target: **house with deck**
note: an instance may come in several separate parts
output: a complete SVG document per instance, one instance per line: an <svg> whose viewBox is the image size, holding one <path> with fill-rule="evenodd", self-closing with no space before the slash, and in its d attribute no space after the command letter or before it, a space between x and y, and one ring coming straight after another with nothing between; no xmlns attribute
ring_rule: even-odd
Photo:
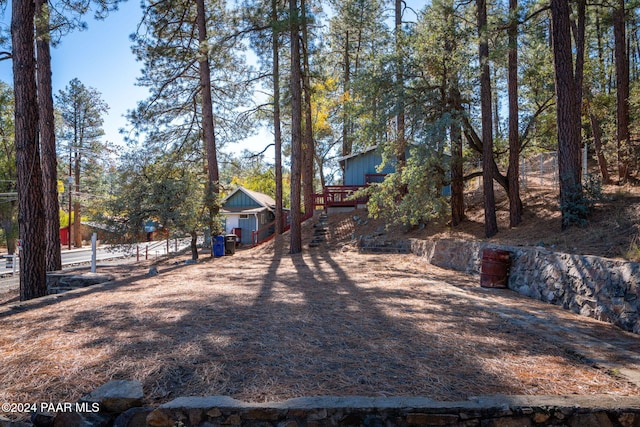
<svg viewBox="0 0 640 427"><path fill-rule="evenodd" d="M343 185L325 186L322 193L314 196L315 209L324 209L328 211L346 211L366 207L367 197L355 198L353 196L356 191L371 184L382 182L388 174L395 172L395 162L387 162L383 169L378 169L382 163L382 156L377 146L372 146L363 150L337 159L343 171ZM450 195L450 185L442 189L445 196ZM411 155L409 146L404 154L407 158Z"/></svg>
<svg viewBox="0 0 640 427"><path fill-rule="evenodd" d="M353 198L354 192L373 183L378 183L383 181L386 175L395 171L395 166L392 162L388 162L382 170L377 170L382 163L382 157L377 146L372 146L360 151L337 159L343 171L343 185L338 185L324 186L322 194L315 194L315 202L316 208L324 209L328 211L346 211L358 208L363 208L367 202L367 198Z"/></svg>
<svg viewBox="0 0 640 427"><path fill-rule="evenodd" d="M267 239L275 232L275 201L271 196L242 187L238 187L223 199L220 213L224 218L224 227L227 234L235 234L238 238L238 242L242 244L256 244Z"/></svg>
<svg viewBox="0 0 640 427"><path fill-rule="evenodd" d="M382 163L382 156L378 150L378 146L372 146L363 150L337 159L344 173L343 180L345 186L365 186L372 183L382 182L387 174L395 172L395 166L394 162L388 162L382 170L378 172L378 168ZM410 154L407 148L407 157Z"/></svg>

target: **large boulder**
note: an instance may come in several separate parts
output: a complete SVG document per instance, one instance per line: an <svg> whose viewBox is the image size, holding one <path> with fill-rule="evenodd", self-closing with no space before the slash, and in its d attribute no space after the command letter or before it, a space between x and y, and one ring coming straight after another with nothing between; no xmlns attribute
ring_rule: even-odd
<svg viewBox="0 0 640 427"><path fill-rule="evenodd" d="M131 408L141 406L143 397L143 388L141 383L135 380L131 381L123 380L115 380L107 383L91 392L91 393L83 397L80 401L90 403L97 403L99 407L100 412L104 412L120 414Z"/></svg>

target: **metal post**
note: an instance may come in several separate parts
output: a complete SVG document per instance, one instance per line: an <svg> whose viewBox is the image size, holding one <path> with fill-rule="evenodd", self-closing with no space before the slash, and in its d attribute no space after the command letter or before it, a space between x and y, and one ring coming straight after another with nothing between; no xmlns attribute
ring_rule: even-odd
<svg viewBox="0 0 640 427"><path fill-rule="evenodd" d="M148 260L148 245L146 245L145 250L145 260Z"/></svg>
<svg viewBox="0 0 640 427"><path fill-rule="evenodd" d="M136 245L136 262L139 262L140 260L140 256L139 245Z"/></svg>
<svg viewBox="0 0 640 427"><path fill-rule="evenodd" d="M91 272L94 273L96 272L96 268L97 248L97 233L93 233L92 235L91 242L92 251L91 260Z"/></svg>
<svg viewBox="0 0 640 427"><path fill-rule="evenodd" d="M543 170L544 166L543 155L541 152L539 156L540 166L540 186L542 186L544 185L543 178Z"/></svg>

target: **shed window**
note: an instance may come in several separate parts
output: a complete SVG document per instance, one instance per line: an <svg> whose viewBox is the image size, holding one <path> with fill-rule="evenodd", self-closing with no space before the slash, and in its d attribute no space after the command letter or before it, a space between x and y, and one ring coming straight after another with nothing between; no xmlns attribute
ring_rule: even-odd
<svg viewBox="0 0 640 427"><path fill-rule="evenodd" d="M241 219L248 219L249 217L249 215L247 214L242 214L238 217Z"/></svg>

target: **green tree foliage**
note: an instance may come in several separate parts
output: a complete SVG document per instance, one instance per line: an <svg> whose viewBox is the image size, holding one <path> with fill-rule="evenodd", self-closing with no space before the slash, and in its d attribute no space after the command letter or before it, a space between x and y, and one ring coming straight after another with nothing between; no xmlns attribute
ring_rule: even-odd
<svg viewBox="0 0 640 427"><path fill-rule="evenodd" d="M93 88L87 87L76 78L70 81L66 88L60 91L56 98L56 103L61 119L61 125L58 130L60 166L69 176L73 177L73 189L67 188L67 192L72 191L73 206L75 221L75 245L78 247L82 245L80 230L81 206L89 207L91 211L95 212L98 205L95 201L100 197L105 175L108 170L108 155L110 150L108 144L102 141L104 131L102 127L103 123L103 116L108 110L108 106L101 98L100 92Z"/></svg>
<svg viewBox="0 0 640 427"><path fill-rule="evenodd" d="M198 64L201 55L206 55L210 61L215 129L218 149L228 143L241 139L246 135L248 123L240 110L250 97L247 92L250 88L243 57L239 54L242 50L234 13L221 1L208 2L206 11L209 40L205 43L199 43L195 29L196 9L195 1L158 1L145 9L144 19L133 39L133 52L144 66L138 83L150 90L150 97L140 102L136 110L128 112L134 134L129 138L135 142L138 137L143 137L148 145L163 153L175 152L182 159L196 161L203 159L205 155L202 133L202 110Z"/></svg>
<svg viewBox="0 0 640 427"><path fill-rule="evenodd" d="M447 163L443 158L439 158L424 146L415 146L410 149L411 154L407 159L406 166L399 171L388 175L382 183L375 184L362 192L370 196L367 207L371 216L375 218L382 217L393 223L408 226L418 226L439 218L444 215L449 203L443 195L443 188L445 184L445 173L443 165ZM405 194L399 193L399 189L407 189Z"/></svg>
<svg viewBox="0 0 640 427"><path fill-rule="evenodd" d="M240 113L244 100L251 99L248 80L262 81L267 93L265 104L252 108L273 123L274 134L280 135L280 106L284 131L275 143L296 162L305 153L290 145L293 127L298 134L298 119L292 120L290 105L298 103L297 83L291 81L291 65L301 63L291 56L302 55L305 122L311 110L312 126L303 123L301 131L314 130L312 144L322 183L336 181L326 170L336 166L335 157L376 145L386 164L395 163L401 167L382 184L370 188L372 212L409 224L425 223L443 210L442 187L455 180L455 192L460 195L463 181L483 157L483 129L493 132L494 148L484 152L485 181L497 181L506 191L513 187L517 154L564 149L563 127L558 128L556 101L567 101L556 96L552 34L550 4L540 1L486 2L488 20L480 31L489 53L480 59L477 50L479 39L474 2L433 0L417 11L398 1L392 2L355 0L316 2L295 14L308 17L307 33L294 31L293 39L284 36L301 21L289 19L287 9L298 11L298 4L279 0L245 1L241 16L233 6L221 1L205 2L206 40L198 39L203 29L196 26L197 1L157 2L145 8L145 16L134 39L134 51L145 66L140 83L150 88L151 96L129 115L137 133L131 139L144 138L155 158L167 156L211 172L204 137L214 133L218 147L248 134L249 114ZM584 72L576 67L560 74L574 73L576 110L582 119L582 129L573 126L572 148L585 139L594 149L604 175L608 164L617 165L621 151L615 145L621 131L614 112L621 102L616 66L625 59L615 55L614 16L619 27L623 19L631 83L629 136L625 162L632 171L638 170L635 154L640 67L640 30L637 1L610 0L602 3L566 2L571 8L566 26L574 29L573 37L583 37L585 50L570 48L573 64L584 64ZM201 73L203 59L209 60L215 131L204 130ZM244 174L235 174L234 183L270 193L271 168L263 165ZM258 58L259 72L248 71L240 55L248 39ZM506 113L508 72L517 78L517 98L511 98L509 118ZM464 218L464 203L457 199L455 225ZM491 84L480 94L480 69ZM491 101L484 105L485 117L493 116L481 126L482 99ZM330 7L330 13L323 15L320 7ZM291 49L302 38L302 48ZM411 159L404 162L405 151L411 153ZM572 181L577 163L572 160ZM566 200L581 200L580 193ZM586 14L576 7L586 6ZM508 135L507 117L512 129Z"/></svg>
<svg viewBox="0 0 640 427"><path fill-rule="evenodd" d="M219 210L219 168L217 159L220 146L243 137L247 134L248 122L240 111L241 106L250 98L247 91L250 85L245 78L246 72L243 59L238 53L241 49L241 42L236 23L236 10L228 8L225 1L184 0L156 2L145 7L144 18L134 38L134 52L140 61L144 63L143 75L139 80L140 84L149 88L151 95L147 100L140 102L137 109L128 114L137 134L143 134L148 145L154 147L158 154L171 153L182 160L201 161L208 176L205 202L208 208L210 221L209 229L215 228L214 220Z"/></svg>
<svg viewBox="0 0 640 427"><path fill-rule="evenodd" d="M118 213L118 216L110 215L104 219L125 242L133 243L144 239L144 223L150 220L157 221L165 230L178 237L188 234L192 239L192 259L198 259L196 243L198 234L208 225L208 215L205 204L206 177L192 164L177 161L173 155L154 157L145 152L141 152L126 155L116 173L119 184L117 189L106 204L106 211ZM220 218L216 218L216 222L220 227Z"/></svg>
<svg viewBox="0 0 640 427"><path fill-rule="evenodd" d="M57 228L58 214L55 171L56 167L52 96L51 89L50 44L63 33L84 24L80 19L92 6L92 2L63 1L54 4L42 1L28 2L13 2L11 8L11 50L0 53L0 59L13 59L15 103L16 107L16 139L17 187L19 195L19 220L25 224L20 227L20 235L26 249L25 255L21 257L21 299L29 299L43 295L46 291L43 268L51 270L60 268L59 237ZM95 17L102 18L120 0L98 0L93 3L96 8ZM4 33L0 37L0 44L7 45L9 38ZM35 50L33 45L37 45L37 55Z"/></svg>
<svg viewBox="0 0 640 427"><path fill-rule="evenodd" d="M281 34L287 29L287 24L284 1L279 0L257 0L245 2L243 15L250 28L248 32L252 47L258 56L261 70L260 78L271 76L263 86L271 88L271 98L269 104L256 107L257 116L264 116L269 121L273 131L275 190L275 233L280 235L283 231L284 223L283 200L285 196L283 185L283 150L281 90L281 73L282 39ZM267 106L271 106L271 111L264 111Z"/></svg>
<svg viewBox="0 0 640 427"><path fill-rule="evenodd" d="M21 48L32 41L14 39L21 36L15 31L19 25L32 25L31 31L36 35L33 43L37 46L33 56L37 62L36 69L37 86L30 85L28 90L34 92L28 96L35 96L38 109L37 114L27 116L33 123L29 124L38 128L39 149L41 154L42 189L38 188L32 191L42 193L45 224L44 236L46 249L44 256L47 271L57 270L61 268L60 242L59 233L59 213L56 170L56 146L52 90L50 46L57 44L62 36L78 28L87 28L86 22L81 19L92 9L95 19L104 19L110 11L117 9L118 0L98 0L83 2L63 0L55 2L36 0L31 8L18 7L12 11L12 35L0 34L0 45L5 46L12 45L9 49L0 53L0 60L14 58L14 62L20 62ZM14 76L14 84L18 92L24 91L22 78ZM23 68L16 72L30 77L31 71ZM39 267L29 265L33 263L28 256L26 262L30 269ZM34 260L38 265L42 260ZM6 12L3 7L0 14ZM35 182L29 181L33 187ZM21 209L21 217L25 216ZM21 123L17 128L23 128Z"/></svg>
<svg viewBox="0 0 640 427"><path fill-rule="evenodd" d="M385 162L395 162L399 156L395 145L399 109L398 98L403 99L404 129L408 144L426 149L417 151L417 155L431 157L407 164L408 168L417 166L427 173L437 173L424 167L438 163L446 171L449 157L441 155L441 145L447 154L463 153L464 171L469 174L481 158L483 143L480 130L480 65L487 66L483 75L491 77L491 105L485 105L485 112L491 110L492 121L482 126L494 134L494 147L484 169L507 191L516 178L506 179L507 166L513 171L518 155L543 151L563 151L565 140L557 135L568 126L558 127L554 60L551 39L551 14L547 3L535 1L520 1L517 9L505 2L487 2L488 19L483 35L488 42L489 56L481 63L470 47L478 44L474 22L476 10L470 3L453 0L434 0L417 14L417 20L403 28L402 46L386 43L386 49L378 49L369 69L349 79L349 107L352 112L351 123L343 117L333 117L331 123L335 127L349 123L355 146L377 145ZM583 91L587 101L576 109L582 113L584 135L574 131L574 148L585 136L595 139L598 134L601 143L589 145L606 173L607 156L615 161L616 153L616 86L612 11L620 11L621 1L611 1L601 4L586 4L586 15L577 7L585 2L568 2L572 8L567 26L575 29L571 34L577 39L571 60L575 68L560 74L573 73L575 103L581 103ZM417 181L405 178L404 170L388 177L389 181L368 190L372 195L372 211L396 220L403 217L410 224L421 218L400 215L392 203L401 204L405 197L416 198L410 186ZM506 119L509 38L517 41L517 109L511 109L513 128L509 140L514 141L511 154L508 146ZM637 2L624 2L632 80L640 75L637 65L640 61L639 34ZM631 103L631 129L638 128L635 105L640 104L635 98L638 92L632 81ZM454 143L458 128L465 136L466 148L459 151ZM330 27L331 36L344 41L345 30ZM388 41L394 31L388 18L382 25ZM425 210L431 209L429 192L420 192ZM568 205L583 200L582 194L575 194ZM444 179L438 175L434 181L446 184L449 180L445 173ZM400 63L394 56L398 51L404 56ZM333 62L344 66L343 55ZM518 197L514 194L512 206L518 206ZM572 162L572 181L576 167L575 158ZM402 86L396 81L401 74ZM441 127L448 122L450 128Z"/></svg>
<svg viewBox="0 0 640 427"><path fill-rule="evenodd" d="M146 10L145 20L136 36L136 53L146 63L142 83L152 89L152 96L130 116L148 142L162 153L180 153L180 158L198 162L203 158L198 113L195 52L208 52L211 62L217 136L226 134L219 127L237 123L237 85L229 85L231 72L264 81L269 101L254 108L272 123L277 135L280 123L273 100L282 106L284 154L288 154L293 126L299 125L290 116L290 105L298 103L290 75L291 54L304 58L304 106L311 105L313 127L303 124L302 131L312 128L316 164L321 171L321 183L336 181L331 176L333 158L376 145L386 164L397 162L399 169L382 185L370 187L372 212L411 224L427 221L442 211L442 187L454 182L456 223L464 219L463 183L484 155L485 182L495 181L510 193L511 206L520 207L517 185L517 159L521 153L557 150L559 140L555 104L555 80L551 34L551 14L547 3L536 1L486 2L487 20L478 33L475 4L456 0L435 0L415 11L402 2L392 2L352 0L315 3L303 11L313 18L308 33L294 38L295 44L302 38L303 47L292 51L284 34L291 29L286 9L298 10L297 2L245 1L240 27L233 9L215 1L207 5L207 13L220 19L206 21L211 36L205 48L195 41L193 4L185 1L179 4L158 3ZM574 8L569 25L581 31L586 28L585 78L593 95L588 95L595 125L582 129L595 136L597 127L602 133L601 157L615 155L611 142L615 140L615 118L612 114L615 90L613 28L610 12L620 5L619 1L587 5L586 22L574 21L583 15ZM637 2L625 2L631 77L637 80L639 65ZM234 56L241 48L238 32L247 34L261 67L259 73L246 73ZM234 182L267 192L268 172L250 169L255 182L239 173ZM517 93L511 86L511 109L506 115L508 72L517 78ZM329 7L328 26L321 30L322 16L319 6ZM484 57L480 59L477 50L482 35ZM483 109L488 119L481 125L482 99L486 101ZM629 102L634 105L636 92L633 85ZM517 224L521 216L514 212L511 225ZM483 132L495 141L492 150ZM480 94L481 74L487 83ZM404 162L405 153L410 151L412 160ZM632 107L631 130L636 123ZM294 163L300 154L295 146ZM583 3L569 2L572 7ZM400 215L398 207L407 211Z"/></svg>
<svg viewBox="0 0 640 427"><path fill-rule="evenodd" d="M398 154L396 116L398 111L398 98L403 96L404 124L403 133L409 148L406 163L396 173L388 175L383 184L370 186L366 191L370 196L369 209L374 216L382 216L393 222L414 225L432 220L445 212L446 202L442 195L444 186L449 184L450 157L444 154L450 152L449 128L453 125L462 126L464 112L459 100L471 98L471 80L466 80L472 73L468 70L471 54L467 47L470 43L473 26L465 26L463 20L453 21L453 3L445 1L435 1L419 17L417 24L407 29L405 36L401 37L402 47L381 57L373 72L359 77L356 81L357 86L362 88L363 101L358 108L366 110L366 122L362 121L365 138L370 138L372 145L377 145L383 159L380 171L388 164L397 165ZM404 82L401 87L394 82L397 76L395 69L401 65ZM396 55L404 55L404 62L396 61Z"/></svg>
<svg viewBox="0 0 640 427"><path fill-rule="evenodd" d="M327 47L328 51L323 66L326 75L336 80L342 91L333 93L337 110L334 114L333 125L340 130L341 140L340 155L347 155L379 142L379 128L373 124L377 122L379 96L385 93L376 93L377 85L371 86L372 80L378 80L384 56L390 52L392 44L391 34L384 21L388 16L385 3L377 0L373 1L359 0L337 1L330 0L329 3L336 13L330 20Z"/></svg>

